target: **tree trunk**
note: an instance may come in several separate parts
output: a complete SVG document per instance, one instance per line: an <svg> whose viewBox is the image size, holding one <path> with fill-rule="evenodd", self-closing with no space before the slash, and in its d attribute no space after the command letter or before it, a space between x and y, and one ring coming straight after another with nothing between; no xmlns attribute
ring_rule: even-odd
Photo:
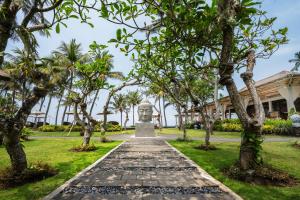
<svg viewBox="0 0 300 200"><path fill-rule="evenodd" d="M48 115L51 104L52 98L52 96L49 96L49 99L46 111L44 119L43 125L46 125Z"/></svg>
<svg viewBox="0 0 300 200"><path fill-rule="evenodd" d="M82 144L84 147L89 145L90 144L91 132L91 127L88 125L87 124L84 128L84 129L83 144Z"/></svg>
<svg viewBox="0 0 300 200"><path fill-rule="evenodd" d="M42 98L41 101L40 106L38 111L41 112L42 110L43 104L44 106L45 98ZM38 119L37 115L36 115L34 123L35 123L34 127L37 128L37 122L38 124L37 119Z"/></svg>
<svg viewBox="0 0 300 200"><path fill-rule="evenodd" d="M27 162L26 155L20 142L19 136L21 132L14 129L10 130L12 131L4 135L4 142L6 150L9 155L11 162L11 166L14 172L14 173L18 174L20 173L27 168Z"/></svg>
<svg viewBox="0 0 300 200"><path fill-rule="evenodd" d="M14 4L8 1L7 2L9 3L3 4L5 3L1 4L1 9L0 28L0 68L1 68L4 61L4 53L6 49L9 38L10 38L13 31L14 26L13 26L15 22L16 14L19 8L15 4L13 5L10 4Z"/></svg>
<svg viewBox="0 0 300 200"><path fill-rule="evenodd" d="M164 117L165 127L169 126L167 125L167 121L165 109L165 99L163 95L163 111Z"/></svg>
<svg viewBox="0 0 300 200"><path fill-rule="evenodd" d="M178 115L178 128L179 130L183 130L183 123L181 110L179 105L176 104L176 108Z"/></svg>
<svg viewBox="0 0 300 200"><path fill-rule="evenodd" d="M206 133L205 138L205 145L207 148L210 144L210 137L212 133L213 128L213 124L209 118L208 119L206 112L205 114L202 107L202 110L200 110L200 113L204 127Z"/></svg>
<svg viewBox="0 0 300 200"><path fill-rule="evenodd" d="M64 95L61 95L59 101L58 102L56 114L55 121L55 125L59 124L58 123L58 116L61 103L63 96Z"/></svg>
<svg viewBox="0 0 300 200"><path fill-rule="evenodd" d="M124 112L120 111L121 117L121 121L120 122L121 126L121 130L123 130L123 125L122 121L123 117L123 113Z"/></svg>
<svg viewBox="0 0 300 200"><path fill-rule="evenodd" d="M234 69L232 63L230 63L232 59L231 54L233 48L234 28L227 20L234 18L236 14L234 6L235 5L233 0L225 0L220 2L219 7L220 14L223 16L221 20L221 26L223 34L223 41L221 53L219 75L220 73L220 84L225 85L229 94L232 104L242 124L244 131L242 138L240 150L240 155L239 160L240 168L243 170L255 169L258 164L262 163L259 153L261 149L261 136L260 132L262 123L264 119L263 113L261 111L262 106L256 90L252 78L253 74L252 71L255 63L254 56L253 52L249 52L248 56L247 65L247 72L241 75L246 85L252 99L254 101L255 115L254 119L251 119L247 113L235 83L232 77Z"/></svg>
<svg viewBox="0 0 300 200"><path fill-rule="evenodd" d="M63 125L65 121L65 117L67 109L67 106L65 105L62 117L61 124L62 125Z"/></svg>
<svg viewBox="0 0 300 200"><path fill-rule="evenodd" d="M124 129L125 131L127 128L127 123L129 120L128 113L129 112L125 111L126 116L125 116Z"/></svg>
<svg viewBox="0 0 300 200"><path fill-rule="evenodd" d="M92 103L90 110L89 115L92 115L92 113L96 100L97 100L100 89L99 88L96 92L95 96Z"/></svg>
<svg viewBox="0 0 300 200"><path fill-rule="evenodd" d="M185 118L185 122L183 126L183 139L186 140L187 140L186 128L187 124L188 112L186 108L184 108Z"/></svg>
<svg viewBox="0 0 300 200"><path fill-rule="evenodd" d="M9 155L10 156L11 164L13 171L18 174L27 168L27 162L26 155L20 142L20 134L22 130L26 123L28 117L32 109L37 103L40 99L45 97L48 91L47 89L39 88L35 87L33 90L33 95L32 95L26 99L14 117L7 119L5 123L0 126L3 131L4 135L4 144Z"/></svg>
<svg viewBox="0 0 300 200"><path fill-rule="evenodd" d="M0 132L0 145L4 144L3 143L3 138L4 136L2 132Z"/></svg>

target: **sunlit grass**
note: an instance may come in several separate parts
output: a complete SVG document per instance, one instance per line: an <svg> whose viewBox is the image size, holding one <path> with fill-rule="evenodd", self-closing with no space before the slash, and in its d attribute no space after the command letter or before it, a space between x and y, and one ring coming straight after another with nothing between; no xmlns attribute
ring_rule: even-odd
<svg viewBox="0 0 300 200"><path fill-rule="evenodd" d="M224 176L221 170L231 165L238 159L239 147L239 143L213 143L219 150L207 151L198 150L194 148L201 143L200 141L184 142L171 141L170 143L179 150L194 161L211 175L223 183L241 196L242 198L250 200L279 200L277 199L283 200L300 199L300 185L292 187L277 187L253 185L230 179ZM291 146L291 143L285 142L278 142L274 143L263 143L263 157L265 162L275 167L275 168L283 170L294 176L300 180L300 170L299 166L300 160L300 150Z"/></svg>
<svg viewBox="0 0 300 200"><path fill-rule="evenodd" d="M49 164L59 170L59 174L53 177L34 183L27 184L13 189L0 190L0 199L17 200L31 200L38 199L46 195L85 168L100 158L121 142L101 143L96 141L92 141L98 149L93 152L84 152L76 153L68 151L73 147L80 145L82 140L78 139L56 139L38 139L23 143L26 154L29 162L41 161ZM0 169L10 166L9 158L3 146L0 146Z"/></svg>

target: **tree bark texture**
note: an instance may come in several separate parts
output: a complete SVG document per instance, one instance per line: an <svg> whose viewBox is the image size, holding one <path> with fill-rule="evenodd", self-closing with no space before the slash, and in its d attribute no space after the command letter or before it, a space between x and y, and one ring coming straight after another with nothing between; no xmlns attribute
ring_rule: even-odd
<svg viewBox="0 0 300 200"><path fill-rule="evenodd" d="M55 125L59 124L58 123L58 116L61 103L63 96L62 94L59 99L56 112L55 121Z"/></svg>
<svg viewBox="0 0 300 200"><path fill-rule="evenodd" d="M1 6L0 28L0 69L4 61L4 54L8 41L12 34L14 30L14 25L16 17L17 12L19 7L10 1L5 1Z"/></svg>
<svg viewBox="0 0 300 200"><path fill-rule="evenodd" d="M22 130L26 123L28 117L31 112L32 108L38 103L40 99L45 97L48 91L45 89L35 87L33 93L30 97L26 99L14 117L7 119L3 126L4 134L4 139L3 141L6 149L11 161L12 168L15 173L19 173L23 171L23 170L27 168L27 162L26 155L24 151L19 137Z"/></svg>
<svg viewBox="0 0 300 200"><path fill-rule="evenodd" d="M47 119L50 108L52 100L52 96L49 96L49 99L46 111L44 119L43 125L46 125L47 121Z"/></svg>
<svg viewBox="0 0 300 200"><path fill-rule="evenodd" d="M221 53L219 75L220 73L220 83L226 86L228 92L233 106L242 124L244 131L242 135L242 140L240 150L239 164L241 169L244 170L255 169L256 166L262 162L259 162L259 152L261 148L261 126L264 119L262 105L258 95L252 78L253 74L252 74L254 65L255 63L254 52L249 51L247 59L247 68L246 72L241 75L242 78L247 87L247 88L254 103L255 112L255 116L256 117L252 118L248 115L234 81L232 77L234 69L233 67L234 63L230 63L232 59L231 54L233 48L234 28L227 20L230 19L235 18L236 13L234 8L235 2L234 0L224 0L219 2L219 12L222 17L221 22L221 26L223 34L223 41Z"/></svg>

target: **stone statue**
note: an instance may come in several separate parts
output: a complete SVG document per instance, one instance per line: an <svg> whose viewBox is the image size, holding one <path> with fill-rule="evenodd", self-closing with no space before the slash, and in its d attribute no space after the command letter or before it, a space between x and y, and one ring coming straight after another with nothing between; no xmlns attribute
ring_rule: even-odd
<svg viewBox="0 0 300 200"><path fill-rule="evenodd" d="M138 106L138 112L139 122L137 123L135 123L136 130L135 135L137 137L155 137L154 124L150 121L152 121L153 107L151 103L147 100L143 100Z"/></svg>
<svg viewBox="0 0 300 200"><path fill-rule="evenodd" d="M142 122L151 122L152 120L153 109L151 103L147 100L143 100L138 106L138 113L139 121Z"/></svg>
<svg viewBox="0 0 300 200"><path fill-rule="evenodd" d="M292 134L295 136L300 136L300 115L295 113L296 114L291 115L290 118L292 121Z"/></svg>

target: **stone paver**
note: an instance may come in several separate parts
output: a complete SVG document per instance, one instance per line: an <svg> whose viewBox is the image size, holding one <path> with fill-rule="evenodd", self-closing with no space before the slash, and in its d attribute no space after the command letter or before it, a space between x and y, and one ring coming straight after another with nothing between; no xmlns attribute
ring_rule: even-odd
<svg viewBox="0 0 300 200"><path fill-rule="evenodd" d="M190 199L241 199L235 194L219 182L215 180L191 161L173 148L168 145L164 140L158 139L144 139L136 138L126 142L121 145L100 162L90 169L86 171L72 181L59 191L54 192L44 199L58 199L62 200L77 199L150 199Z"/></svg>

